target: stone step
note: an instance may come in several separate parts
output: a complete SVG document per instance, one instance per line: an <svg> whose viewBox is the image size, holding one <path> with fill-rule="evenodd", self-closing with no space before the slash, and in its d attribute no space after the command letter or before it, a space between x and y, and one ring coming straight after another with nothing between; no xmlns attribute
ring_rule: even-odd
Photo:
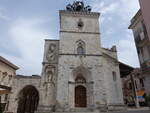
<svg viewBox="0 0 150 113"><path fill-rule="evenodd" d="M45 111L37 111L34 113L51 113L53 112Z"/></svg>
<svg viewBox="0 0 150 113"><path fill-rule="evenodd" d="M100 113L97 111L72 111L60 112L55 112L43 111L40 112L39 110L38 112L35 113Z"/></svg>
<svg viewBox="0 0 150 113"><path fill-rule="evenodd" d="M70 111L75 112L92 112L92 109L84 108L72 108L74 109L70 109Z"/></svg>
<svg viewBox="0 0 150 113"><path fill-rule="evenodd" d="M45 112L41 111L43 112L35 112L38 113L52 113L50 112Z"/></svg>
<svg viewBox="0 0 150 113"><path fill-rule="evenodd" d="M95 111L95 112L86 111L84 112L75 112L69 111L71 112L68 111L66 112L52 112L55 113L100 113Z"/></svg>

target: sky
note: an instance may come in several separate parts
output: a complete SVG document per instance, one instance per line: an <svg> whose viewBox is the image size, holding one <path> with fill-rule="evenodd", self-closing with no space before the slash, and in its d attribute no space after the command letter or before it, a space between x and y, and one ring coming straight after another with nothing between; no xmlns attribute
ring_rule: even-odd
<svg viewBox="0 0 150 113"><path fill-rule="evenodd" d="M44 49L44 39L59 39L59 10L65 9L66 5L73 2L75 0L0 0L0 55L7 59L16 65L20 68L17 72L17 74L26 75L41 74ZM102 46L106 48L110 48L114 45L117 45L118 57L119 61L123 62L134 67L139 67L139 63L136 50L133 36L132 31L128 29L130 22L131 18L135 15L139 8L138 0L84 0L85 4L91 6L93 12L97 12L101 13L100 20L99 18L100 26L101 40Z"/></svg>

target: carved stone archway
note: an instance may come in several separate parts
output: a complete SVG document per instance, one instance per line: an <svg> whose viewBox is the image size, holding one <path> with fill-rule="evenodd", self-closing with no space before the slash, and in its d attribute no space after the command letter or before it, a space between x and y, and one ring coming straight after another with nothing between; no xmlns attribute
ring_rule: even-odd
<svg viewBox="0 0 150 113"><path fill-rule="evenodd" d="M79 107L85 108L89 108L94 104L93 89L93 83L92 74L90 70L90 69L85 66L82 65L77 67L72 70L72 76L70 76L69 81L70 79L69 84L69 104L73 110L74 109L75 109ZM81 99L83 99L83 103L80 104ZM83 98L79 97L82 96ZM81 96L80 94L81 92ZM79 87L80 86L82 87Z"/></svg>
<svg viewBox="0 0 150 113"><path fill-rule="evenodd" d="M37 110L39 99L39 94L37 90L34 86L29 85L29 86L24 87L20 92L19 95L19 99L18 104L17 113L33 113Z"/></svg>

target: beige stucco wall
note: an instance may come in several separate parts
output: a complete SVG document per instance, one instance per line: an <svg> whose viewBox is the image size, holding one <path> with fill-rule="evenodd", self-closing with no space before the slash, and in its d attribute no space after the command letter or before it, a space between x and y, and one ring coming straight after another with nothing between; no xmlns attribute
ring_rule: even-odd
<svg viewBox="0 0 150 113"><path fill-rule="evenodd" d="M16 74L16 70L2 62L0 62L0 84L8 86L12 85L11 84L12 79ZM4 75L5 71L7 73L6 76ZM12 76L13 77L10 76L11 74Z"/></svg>

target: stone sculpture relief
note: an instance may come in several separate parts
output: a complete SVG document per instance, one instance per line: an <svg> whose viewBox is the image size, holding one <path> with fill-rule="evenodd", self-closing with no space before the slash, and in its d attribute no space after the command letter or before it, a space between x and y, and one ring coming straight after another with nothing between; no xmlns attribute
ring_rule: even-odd
<svg viewBox="0 0 150 113"><path fill-rule="evenodd" d="M47 66L45 70L46 80L48 82L54 83L54 82L53 79L54 81L55 68L54 66Z"/></svg>
<svg viewBox="0 0 150 113"><path fill-rule="evenodd" d="M46 57L48 61L54 61L56 57L56 45L54 44L50 44L48 49L47 56Z"/></svg>

